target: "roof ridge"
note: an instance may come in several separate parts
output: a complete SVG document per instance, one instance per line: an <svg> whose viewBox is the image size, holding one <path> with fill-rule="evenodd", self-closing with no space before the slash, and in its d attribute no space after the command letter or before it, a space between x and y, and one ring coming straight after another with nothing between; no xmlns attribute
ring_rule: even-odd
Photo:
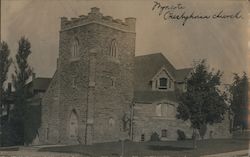
<svg viewBox="0 0 250 157"><path fill-rule="evenodd" d="M161 53L163 52L156 52L158 53L153 53L141 55L135 56L135 58L140 57L142 57L154 55L159 55L159 54L163 56L165 56Z"/></svg>
<svg viewBox="0 0 250 157"><path fill-rule="evenodd" d="M53 79L50 77L37 77L34 79Z"/></svg>
<svg viewBox="0 0 250 157"><path fill-rule="evenodd" d="M189 70L190 68L190 70L194 68L191 67L187 67L189 68L184 68L176 69L177 71L180 70Z"/></svg>

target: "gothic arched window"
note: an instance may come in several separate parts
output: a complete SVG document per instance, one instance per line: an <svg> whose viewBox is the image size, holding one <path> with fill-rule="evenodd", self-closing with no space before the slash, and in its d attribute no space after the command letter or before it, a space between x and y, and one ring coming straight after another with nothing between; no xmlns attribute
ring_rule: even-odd
<svg viewBox="0 0 250 157"><path fill-rule="evenodd" d="M162 116L162 108L161 104L157 104L156 107L156 115L158 116Z"/></svg>
<svg viewBox="0 0 250 157"><path fill-rule="evenodd" d="M176 112L175 106L170 104L166 104L165 103L161 104L156 104L156 110L155 108L156 114L156 116L171 118L175 118Z"/></svg>
<svg viewBox="0 0 250 157"><path fill-rule="evenodd" d="M110 47L110 53L109 51L110 56L115 57L116 59L117 55L117 43L115 39L114 38L111 42Z"/></svg>
<svg viewBox="0 0 250 157"><path fill-rule="evenodd" d="M72 57L75 58L79 57L79 40L76 38L75 37L72 43L72 48L71 49L72 53Z"/></svg>
<svg viewBox="0 0 250 157"><path fill-rule="evenodd" d="M115 124L115 120L112 118L110 118L108 122L109 123L109 127L113 127Z"/></svg>

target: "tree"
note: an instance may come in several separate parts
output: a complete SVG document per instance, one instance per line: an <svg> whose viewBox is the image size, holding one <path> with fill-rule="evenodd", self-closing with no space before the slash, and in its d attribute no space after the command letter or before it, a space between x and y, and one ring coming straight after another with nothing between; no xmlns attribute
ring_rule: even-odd
<svg viewBox="0 0 250 157"><path fill-rule="evenodd" d="M16 144L24 144L25 134L25 130L24 132L25 127L25 123L27 104L26 100L27 98L27 91L25 88L27 81L30 77L32 74L32 70L28 63L28 58L31 53L31 45L28 39L22 36L18 43L19 47L16 55L15 74L12 75L13 83L15 90L15 106L12 118L11 117L12 122L11 125L15 135L14 136L16 141L13 142Z"/></svg>
<svg viewBox="0 0 250 157"><path fill-rule="evenodd" d="M10 51L6 42L5 43L4 41L0 43L0 104L2 105L3 98L4 92L4 83L7 79L7 74L12 61L10 57L9 58L10 52Z"/></svg>
<svg viewBox="0 0 250 157"><path fill-rule="evenodd" d="M4 83L7 79L7 77L8 71L12 61L10 57L9 58L10 52L10 51L6 42L4 42L4 41L0 43L0 111L0 115L2 115L2 106L4 105L4 101L6 93L4 89ZM2 117L0 117L1 119L0 121L1 133L2 134L3 130L2 127L3 127L2 123ZM2 135L1 136L1 147L2 145Z"/></svg>
<svg viewBox="0 0 250 157"><path fill-rule="evenodd" d="M230 97L230 104L231 102L230 108L233 114L233 128L235 128L239 127L243 129L246 129L247 127L248 106L248 79L246 73L244 72L241 78L238 74L234 74L234 76L233 83L230 85L229 90L231 96Z"/></svg>
<svg viewBox="0 0 250 157"><path fill-rule="evenodd" d="M225 101L226 97L226 94L218 89L221 83L221 79L222 73L219 71L214 72L209 70L204 59L202 61L194 65L194 69L190 77L187 81L187 91L181 94L180 98L180 102L177 111L177 118L181 119L185 121L190 120L192 129L193 128L195 135L197 130L203 134L202 139L204 135L204 130L208 124L212 125L212 124L221 122L224 118L225 113L227 108L227 105ZM194 135L194 147L196 147L195 141L196 139Z"/></svg>

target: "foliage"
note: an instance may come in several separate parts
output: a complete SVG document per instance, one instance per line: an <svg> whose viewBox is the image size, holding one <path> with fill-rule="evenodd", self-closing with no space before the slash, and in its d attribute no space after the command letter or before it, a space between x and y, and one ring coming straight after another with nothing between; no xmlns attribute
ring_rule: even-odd
<svg viewBox="0 0 250 157"><path fill-rule="evenodd" d="M7 80L7 76L9 68L12 62L12 59L8 56L10 55L10 51L6 42L4 42L4 41L0 43L0 103L2 106L5 97L7 93L5 92L4 87L4 82Z"/></svg>
<svg viewBox="0 0 250 157"><path fill-rule="evenodd" d="M200 129L203 125L212 124L220 122L224 119L224 115L226 111L227 107L225 100L226 100L226 95L224 91L223 93L218 89L221 83L221 79L222 73L219 71L214 72L209 70L204 59L202 61L194 65L194 69L187 81L187 91L181 94L180 98L180 102L177 111L177 118L181 119L185 121L190 120L192 129Z"/></svg>
<svg viewBox="0 0 250 157"><path fill-rule="evenodd" d="M8 56L10 55L10 51L8 46L6 42L5 43L4 41L0 43L0 107L5 106L9 107L6 101L5 101L9 93L9 92L4 90L4 83L7 79L7 76L9 68L12 62L12 59ZM5 119L1 117L0 126L1 124L1 132L4 133L6 132L5 127L4 127L8 119ZM1 147L4 143L4 136L1 136ZM2 116L2 109L0 113Z"/></svg>
<svg viewBox="0 0 250 157"><path fill-rule="evenodd" d="M177 140L186 140L186 136L184 131L178 129L177 132L178 136Z"/></svg>
<svg viewBox="0 0 250 157"><path fill-rule="evenodd" d="M238 74L234 74L234 80L232 84L230 86L229 91L231 95L230 100L230 104L231 102L230 108L233 113L234 117L234 123L233 127L235 128L235 127L239 126L243 128L247 128L247 124L248 108L248 79L246 73L243 73L242 77L241 78Z"/></svg>
<svg viewBox="0 0 250 157"><path fill-rule="evenodd" d="M40 126L41 122L41 105L37 106L33 105L28 105L27 107L26 116L27 118L25 122L25 127L24 131L25 135L25 143L28 144L32 143L32 142L35 138L38 133L39 132L37 132Z"/></svg>
<svg viewBox="0 0 250 157"><path fill-rule="evenodd" d="M14 110L11 116L10 121L13 125L14 134L18 137L18 139L15 144L23 144L24 142L24 129L25 119L27 119L27 113L26 115L27 105L27 101L26 103L27 97L27 92L25 89L25 85L27 82L32 73L32 70L28 63L28 58L31 53L31 45L28 39L22 36L18 43L19 45L18 50L16 55L15 74L12 75L13 83L15 90L15 105Z"/></svg>
<svg viewBox="0 0 250 157"><path fill-rule="evenodd" d="M159 135L155 132L151 134L153 135L150 136L150 141L160 141L160 139Z"/></svg>
<svg viewBox="0 0 250 157"><path fill-rule="evenodd" d="M12 59L8 56L10 55L10 51L6 42L4 42L4 41L0 43L0 92L2 93L4 90L4 86L3 88L4 83L7 79L7 74L12 61Z"/></svg>

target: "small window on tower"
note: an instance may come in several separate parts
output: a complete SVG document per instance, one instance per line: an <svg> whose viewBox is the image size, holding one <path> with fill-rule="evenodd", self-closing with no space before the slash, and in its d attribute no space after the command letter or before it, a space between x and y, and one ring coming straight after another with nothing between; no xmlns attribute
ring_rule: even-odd
<svg viewBox="0 0 250 157"><path fill-rule="evenodd" d="M111 80L111 86L114 87L115 87L115 78L112 77Z"/></svg>
<svg viewBox="0 0 250 157"><path fill-rule="evenodd" d="M113 118L110 118L108 122L110 127L113 127L115 124L115 122Z"/></svg>
<svg viewBox="0 0 250 157"><path fill-rule="evenodd" d="M73 39L71 50L72 58L76 58L79 57L79 42L78 38L74 38L74 41Z"/></svg>
<svg viewBox="0 0 250 157"><path fill-rule="evenodd" d="M72 87L75 88L77 87L76 82L76 78L75 75L72 79Z"/></svg>
<svg viewBox="0 0 250 157"><path fill-rule="evenodd" d="M110 50L109 55L115 58L117 57L117 43L115 39L114 38L111 42L110 46Z"/></svg>

